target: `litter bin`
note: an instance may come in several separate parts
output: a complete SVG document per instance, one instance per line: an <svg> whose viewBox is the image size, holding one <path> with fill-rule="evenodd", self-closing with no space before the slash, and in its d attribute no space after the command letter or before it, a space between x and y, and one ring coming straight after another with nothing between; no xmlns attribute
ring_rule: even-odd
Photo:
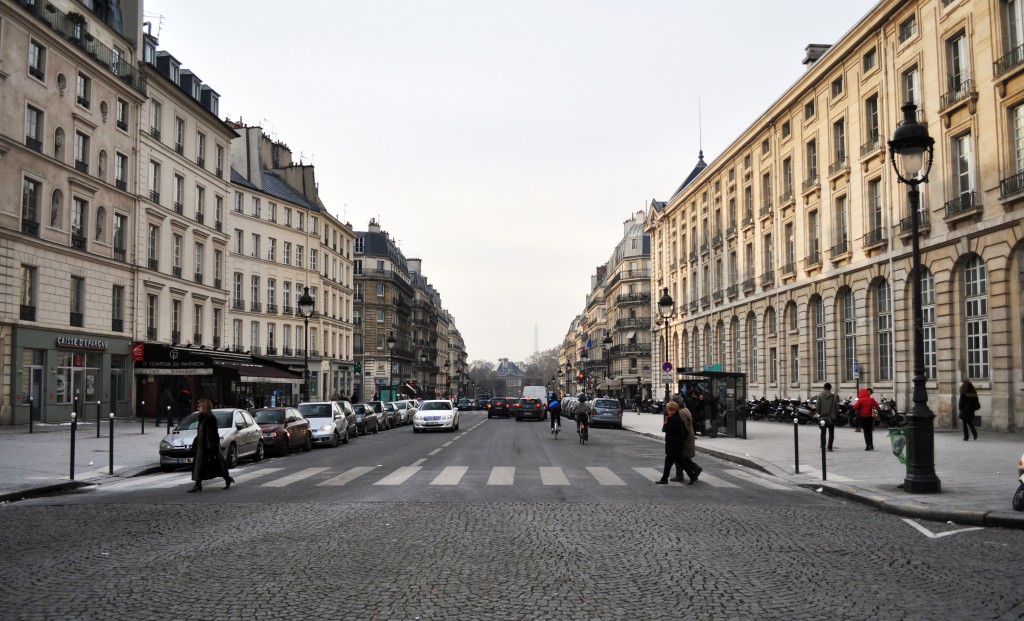
<svg viewBox="0 0 1024 621"><path fill-rule="evenodd" d="M907 452L906 447L909 440L909 429L905 427L898 427L888 429L888 437L891 443L893 453L900 462L902 464L906 465L907 461Z"/></svg>

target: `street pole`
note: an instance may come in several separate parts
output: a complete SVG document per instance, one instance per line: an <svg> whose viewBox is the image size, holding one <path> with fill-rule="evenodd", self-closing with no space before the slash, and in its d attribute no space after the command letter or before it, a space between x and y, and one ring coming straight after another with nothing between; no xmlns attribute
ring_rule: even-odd
<svg viewBox="0 0 1024 621"><path fill-rule="evenodd" d="M675 312L675 303L673 299L669 294L667 287L664 287L662 295L658 303L658 310L664 322L665 326L664 355L665 359L663 362L670 362L669 357L669 321ZM667 380L665 384L665 395L664 399L667 404L669 398L669 381Z"/></svg>
<svg viewBox="0 0 1024 621"><path fill-rule="evenodd" d="M309 287L307 286L298 301L298 305L299 311L304 320L304 329L305 341L304 356L303 379L303 389L305 394L304 398L300 395L300 401L310 401L310 388L308 360L309 358L309 336L308 323L309 319L313 314L315 306L315 302L309 294Z"/></svg>

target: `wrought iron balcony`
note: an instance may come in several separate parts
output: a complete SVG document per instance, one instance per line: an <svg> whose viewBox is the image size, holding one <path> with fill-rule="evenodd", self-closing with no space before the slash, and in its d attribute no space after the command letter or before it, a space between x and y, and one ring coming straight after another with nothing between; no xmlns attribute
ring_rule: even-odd
<svg viewBox="0 0 1024 621"><path fill-rule="evenodd" d="M201 212L197 212L194 217L196 222L200 224L204 224L204 214Z"/></svg>
<svg viewBox="0 0 1024 621"><path fill-rule="evenodd" d="M715 234L712 238L712 247L718 248L722 246L723 242L723 236L720 232Z"/></svg>
<svg viewBox="0 0 1024 621"><path fill-rule="evenodd" d="M111 329L114 332L124 332L123 319L112 318L112 322Z"/></svg>
<svg viewBox="0 0 1024 621"><path fill-rule="evenodd" d="M214 288L219 289L223 288L222 287L222 280L219 278L215 278L213 284Z"/></svg>
<svg viewBox="0 0 1024 621"><path fill-rule="evenodd" d="M199 272L195 272L197 273L194 273L194 282L198 284L203 284L203 274Z"/></svg>
<svg viewBox="0 0 1024 621"><path fill-rule="evenodd" d="M41 141L31 136L26 136L26 146L33 150L38 152L42 152L42 146L43 146Z"/></svg>
<svg viewBox="0 0 1024 621"><path fill-rule="evenodd" d="M860 150L861 156L865 156L881 147L881 143L879 134L876 128L871 134L866 142L862 144Z"/></svg>
<svg viewBox="0 0 1024 621"><path fill-rule="evenodd" d="M830 164L828 172L830 177L849 168L849 163L844 151L836 154L836 159Z"/></svg>
<svg viewBox="0 0 1024 621"><path fill-rule="evenodd" d="M794 193L792 189L787 190L779 196L779 202L780 206L786 205L794 200Z"/></svg>
<svg viewBox="0 0 1024 621"><path fill-rule="evenodd" d="M122 261L122 262L126 261L126 250L123 248L117 248L115 247L113 251L114 256L115 260Z"/></svg>
<svg viewBox="0 0 1024 621"><path fill-rule="evenodd" d="M214 336L212 341L214 349L215 348L220 348L221 344L221 337L217 336Z"/></svg>
<svg viewBox="0 0 1024 621"><path fill-rule="evenodd" d="M816 249L810 252L805 260L805 266L808 267L818 265L820 265L821 261L820 251Z"/></svg>
<svg viewBox="0 0 1024 621"><path fill-rule="evenodd" d="M282 347L282 354L283 356L287 356L289 357L293 355L293 351L292 348L288 347L284 347L283 349Z"/></svg>
<svg viewBox="0 0 1024 621"><path fill-rule="evenodd" d="M976 192L972 191L962 192L956 199L945 202L944 206L945 218L951 218L973 210L978 206L976 202Z"/></svg>
<svg viewBox="0 0 1024 621"><path fill-rule="evenodd" d="M850 251L849 240L841 240L832 246L830 250L830 255L833 260L848 253Z"/></svg>
<svg viewBox="0 0 1024 621"><path fill-rule="evenodd" d="M252 301L250 306L250 310L253 312L261 312L262 310L262 305L260 302L256 301Z"/></svg>
<svg viewBox="0 0 1024 621"><path fill-rule="evenodd" d="M150 190L150 194L149 194L151 202L158 203L159 205L160 199L160 194L158 191L154 190Z"/></svg>
<svg viewBox="0 0 1024 621"><path fill-rule="evenodd" d="M735 237L737 233L737 225L733 224L726 228L725 234L727 239L731 239Z"/></svg>
<svg viewBox="0 0 1024 621"><path fill-rule="evenodd" d="M172 344L179 344L181 341L181 335L180 331L178 331L172 330L171 334L171 338Z"/></svg>
<svg viewBox="0 0 1024 621"><path fill-rule="evenodd" d="M146 330L147 339L154 342L157 338L157 329L154 327L148 327Z"/></svg>
<svg viewBox="0 0 1024 621"><path fill-rule="evenodd" d="M754 219L752 211L747 211L744 216L741 222L742 227L746 228L753 225Z"/></svg>
<svg viewBox="0 0 1024 621"><path fill-rule="evenodd" d="M268 346L266 349L266 355L273 356L274 356L278 355L278 351L277 347L272 346Z"/></svg>
<svg viewBox="0 0 1024 621"><path fill-rule="evenodd" d="M715 303L719 303L723 302L724 298L724 292L720 289L712 292L712 298Z"/></svg>
<svg viewBox="0 0 1024 621"><path fill-rule="evenodd" d="M1001 180L1000 185L1000 197L1003 198L1024 192L1024 172L1020 172Z"/></svg>
<svg viewBox="0 0 1024 621"><path fill-rule="evenodd" d="M201 333L194 333L193 336L192 344L197 346L202 344L203 342L203 338Z"/></svg>
<svg viewBox="0 0 1024 621"><path fill-rule="evenodd" d="M803 181L802 186L803 191L808 191L819 186L819 180L817 174L810 176L807 179Z"/></svg>
<svg viewBox="0 0 1024 621"><path fill-rule="evenodd" d="M700 254L703 255L708 254L710 249L709 245L707 241L705 241L700 244Z"/></svg>
<svg viewBox="0 0 1024 621"><path fill-rule="evenodd" d="M965 79L953 76L949 76L947 82L951 87L940 97L940 107L944 109L972 96L973 92L971 79Z"/></svg>
<svg viewBox="0 0 1024 621"><path fill-rule="evenodd" d="M216 231L221 232L222 232L223 228L223 224L222 221L217 220L219 221L216 221L214 227Z"/></svg>
<svg viewBox="0 0 1024 621"><path fill-rule="evenodd" d="M127 190L127 184L126 180L121 179L117 179L116 178L115 183L116 188L120 190L125 191Z"/></svg>
<svg viewBox="0 0 1024 621"><path fill-rule="evenodd" d="M89 166L87 162L81 160L75 159L75 168L79 171L85 173L89 173Z"/></svg>
<svg viewBox="0 0 1024 621"><path fill-rule="evenodd" d="M754 277L748 277L744 279L741 285L744 292L747 293L754 291L755 287L755 281Z"/></svg>
<svg viewBox="0 0 1024 621"><path fill-rule="evenodd" d="M998 77L1024 62L1024 44L1016 47L1008 53L998 59L994 63L994 75Z"/></svg>
<svg viewBox="0 0 1024 621"><path fill-rule="evenodd" d="M737 296L739 292L739 286L736 284L732 284L727 287L726 293L728 297L732 298Z"/></svg>
<svg viewBox="0 0 1024 621"><path fill-rule="evenodd" d="M763 219L773 214L772 204L768 201L765 201L760 208L759 213L759 218Z"/></svg>
<svg viewBox="0 0 1024 621"><path fill-rule="evenodd" d="M237 298L232 301L232 310L240 310L245 311L245 306L244 299Z"/></svg>
<svg viewBox="0 0 1024 621"><path fill-rule="evenodd" d="M76 249L82 250L86 250L86 237L83 235L71 234L71 246Z"/></svg>
<svg viewBox="0 0 1024 621"><path fill-rule="evenodd" d="M262 348L259 346L251 346L249 350L250 353L254 355L262 355Z"/></svg>
<svg viewBox="0 0 1024 621"><path fill-rule="evenodd" d="M266 312L269 314L277 314L278 310L278 306L276 304L272 303L268 303L266 306Z"/></svg>
<svg viewBox="0 0 1024 621"><path fill-rule="evenodd" d="M293 307L290 307L292 306L286 304L282 308L282 313L285 315L293 315L294 313Z"/></svg>
<svg viewBox="0 0 1024 621"><path fill-rule="evenodd" d="M704 308L708 307L710 304L710 296L708 295L703 295L705 296L701 296L699 302L701 307Z"/></svg>
<svg viewBox="0 0 1024 621"><path fill-rule="evenodd" d="M33 305L26 305L22 304L20 307L20 319L26 321L36 321L36 307Z"/></svg>
<svg viewBox="0 0 1024 621"><path fill-rule="evenodd" d="M28 235L34 237L39 237L39 223L28 219L23 219L21 225L21 230L23 234Z"/></svg>
<svg viewBox="0 0 1024 621"><path fill-rule="evenodd" d="M867 232L864 238L864 246L869 247L884 244L886 240L885 231L883 227L877 227Z"/></svg>
<svg viewBox="0 0 1024 621"><path fill-rule="evenodd" d="M183 213L183 205L180 201L175 201L173 204L173 208L174 212L180 215L184 214Z"/></svg>
<svg viewBox="0 0 1024 621"><path fill-rule="evenodd" d="M786 262L782 267L782 272L783 276L790 276L794 275L796 270L796 266L795 262Z"/></svg>
<svg viewBox="0 0 1024 621"><path fill-rule="evenodd" d="M767 287L773 285L775 281L774 270L768 270L761 274L760 285L763 287Z"/></svg>
<svg viewBox="0 0 1024 621"><path fill-rule="evenodd" d="M182 270L183 269L179 266L172 266L172 275L177 278L181 278Z"/></svg>

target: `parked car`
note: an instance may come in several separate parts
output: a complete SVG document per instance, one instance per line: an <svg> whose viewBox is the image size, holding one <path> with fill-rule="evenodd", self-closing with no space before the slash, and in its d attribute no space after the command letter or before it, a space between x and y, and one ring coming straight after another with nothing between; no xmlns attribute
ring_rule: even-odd
<svg viewBox="0 0 1024 621"><path fill-rule="evenodd" d="M356 421L355 412L350 402L346 400L337 400L339 401L334 401L342 410L347 420L350 437L354 438L358 437L358 430L356 426Z"/></svg>
<svg viewBox="0 0 1024 621"><path fill-rule="evenodd" d="M312 439L314 444L336 447L340 444L347 444L349 440L349 421L339 402L335 401L322 401L300 403L297 408L309 422L312 432Z"/></svg>
<svg viewBox="0 0 1024 621"><path fill-rule="evenodd" d="M470 411L476 409L475 401L465 397L458 399L457 407L460 410Z"/></svg>
<svg viewBox="0 0 1024 621"><path fill-rule="evenodd" d="M569 419L574 420L574 411L575 407L578 402L578 398L573 396L566 396L560 401L561 409L561 416Z"/></svg>
<svg viewBox="0 0 1024 621"><path fill-rule="evenodd" d="M378 413L379 416L380 430L387 430L393 428L392 422L390 416L384 414L384 404L380 401L369 401L364 404L374 409L374 411Z"/></svg>
<svg viewBox="0 0 1024 621"><path fill-rule="evenodd" d="M353 404L353 409L356 415L356 425L361 434L365 434L370 432L377 433L381 427L381 415L376 412L371 405L363 403L358 404Z"/></svg>
<svg viewBox="0 0 1024 621"><path fill-rule="evenodd" d="M492 398L488 403L487 408L488 418L495 417L502 417L509 418L511 414L511 410L509 400L504 398Z"/></svg>
<svg viewBox="0 0 1024 621"><path fill-rule="evenodd" d="M274 454L285 455L293 448L308 451L312 448L312 434L309 423L296 408L288 407L275 407L254 410L252 414L255 421L262 429L264 446L266 451Z"/></svg>
<svg viewBox="0 0 1024 621"><path fill-rule="evenodd" d="M546 402L536 398L521 398L516 401L516 406L514 410L516 420L520 421L526 418L532 418L536 420L545 420L547 415Z"/></svg>
<svg viewBox="0 0 1024 621"><path fill-rule="evenodd" d="M393 402L393 404L399 411L401 416L402 425L412 424L416 412L418 408L418 403L414 400L401 400Z"/></svg>
<svg viewBox="0 0 1024 621"><path fill-rule="evenodd" d="M415 433L430 430L445 430L453 432L459 429L459 411L450 400L424 400L420 406L414 418L413 429Z"/></svg>
<svg viewBox="0 0 1024 621"><path fill-rule="evenodd" d="M394 402L388 402L383 404L383 414L388 417L390 423L393 428L401 427L404 424L402 420L401 413L395 405Z"/></svg>
<svg viewBox="0 0 1024 621"><path fill-rule="evenodd" d="M217 408L212 411L217 421L221 450L230 469L236 467L240 458L251 457L253 461L261 461L265 454L261 428L256 423L248 411L236 408ZM183 466L192 466L194 459L192 448L199 426L199 412L193 412L187 416L162 439L159 445L160 464L163 470L168 472Z"/></svg>
<svg viewBox="0 0 1024 621"><path fill-rule="evenodd" d="M608 426L620 429L622 428L622 419L623 411L620 403L617 399L611 398L598 398L591 401L591 427Z"/></svg>

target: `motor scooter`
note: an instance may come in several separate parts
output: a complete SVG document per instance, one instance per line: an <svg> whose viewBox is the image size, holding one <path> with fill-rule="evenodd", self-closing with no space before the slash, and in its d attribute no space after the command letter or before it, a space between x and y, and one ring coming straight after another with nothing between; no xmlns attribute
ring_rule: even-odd
<svg viewBox="0 0 1024 621"><path fill-rule="evenodd" d="M1018 479L1020 483L1013 497L1012 504L1013 508L1018 511L1024 511L1024 454L1018 462Z"/></svg>

